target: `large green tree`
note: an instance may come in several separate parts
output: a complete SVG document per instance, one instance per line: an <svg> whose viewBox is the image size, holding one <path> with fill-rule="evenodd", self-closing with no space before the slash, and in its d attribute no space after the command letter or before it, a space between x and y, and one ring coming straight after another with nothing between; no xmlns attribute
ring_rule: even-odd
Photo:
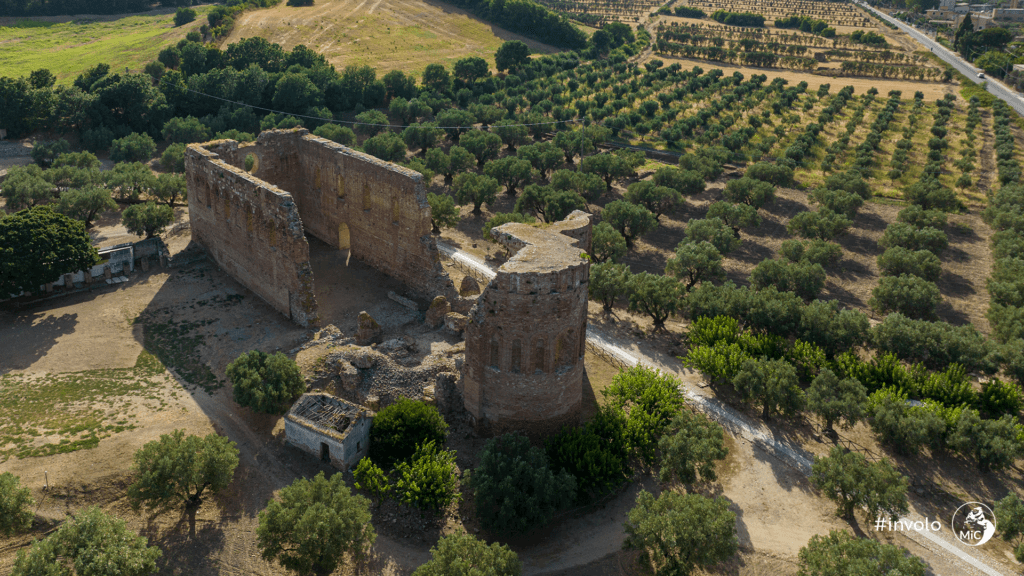
<svg viewBox="0 0 1024 576"><path fill-rule="evenodd" d="M663 492L656 498L645 490L641 490L624 526L627 535L624 548L639 550L639 561L642 568L656 575L688 576L698 567L708 567L728 559L738 551L735 514L729 510L730 502L722 497L711 499L698 494L681 494L673 492Z"/></svg>
<svg viewBox="0 0 1024 576"><path fill-rule="evenodd" d="M725 459L729 451L724 445L724 433L722 427L705 416L684 408L671 420L666 431L659 441L659 448L661 455L660 479L665 483L675 479L684 484L690 484L698 481L711 482L717 479L715 468L716 461Z"/></svg>
<svg viewBox="0 0 1024 576"><path fill-rule="evenodd" d="M34 542L29 549L20 549L10 576L143 576L157 572L156 560L163 554L157 546L148 546L145 538L128 529L124 521L109 515L97 507L90 507L75 514L46 539Z"/></svg>
<svg viewBox="0 0 1024 576"><path fill-rule="evenodd" d="M854 509L865 508L867 521L873 521L884 514L894 520L908 512L907 488L908 480L893 467L887 458L870 464L863 455L856 452L848 452L838 446L833 448L828 457L816 458L812 466L811 483L837 504L837 515L852 520Z"/></svg>
<svg viewBox="0 0 1024 576"><path fill-rule="evenodd" d="M84 223L55 212L49 207L43 206L24 210L0 219L0 294L7 295L38 291L42 285L56 280L63 274L88 269L99 261L96 249L92 246Z"/></svg>
<svg viewBox="0 0 1024 576"><path fill-rule="evenodd" d="M278 562L285 568L301 575L312 573L323 576L334 572L348 554L358 562L367 556L376 538L376 533L371 523L370 502L362 496L351 493L341 473L333 474L329 480L320 471L313 479L300 478L281 490L277 499L271 500L265 509L259 513L259 522L256 532L258 545L265 560Z"/></svg>
<svg viewBox="0 0 1024 576"><path fill-rule="evenodd" d="M745 359L732 383L741 396L762 407L762 415L765 420L770 420L771 415L779 413L789 415L797 413L804 405L804 395L798 384L799 381L796 370L790 363L784 360L761 359Z"/></svg>
<svg viewBox="0 0 1024 576"><path fill-rule="evenodd" d="M460 532L443 536L431 550L431 560L419 567L413 572L413 576L521 576L522 566L516 554L505 545L496 542L489 545L485 542L464 532Z"/></svg>
<svg viewBox="0 0 1024 576"><path fill-rule="evenodd" d="M494 438L488 441L481 453L479 464L470 474L470 483L475 493L476 512L484 526L499 533L506 534L523 533L547 524L557 511L570 505L575 499L576 482L572 475L564 471L556 473L549 468L546 455L542 449L532 446L525 436L513 433Z"/></svg>
<svg viewBox="0 0 1024 576"><path fill-rule="evenodd" d="M203 502L204 494L217 492L227 487L231 482L238 463L238 450L234 442L223 436L213 433L203 437L192 435L186 436L184 431L179 429L146 444L134 454L135 481L127 488L128 497L134 508L144 506L152 510L163 510L181 506L189 518L191 534L195 534L195 514Z"/></svg>
<svg viewBox="0 0 1024 576"><path fill-rule="evenodd" d="M174 216L173 210L170 206L162 205L150 201L130 206L122 212L122 221L126 229L130 232L148 239L158 235L169 225L173 222Z"/></svg>
<svg viewBox="0 0 1024 576"><path fill-rule="evenodd" d="M799 551L799 569L798 576L860 576L869 574L883 576L925 576L927 566L920 558L908 554L906 550L897 546L880 542L866 538L858 538L844 531L832 530L828 535L814 535L807 544Z"/></svg>

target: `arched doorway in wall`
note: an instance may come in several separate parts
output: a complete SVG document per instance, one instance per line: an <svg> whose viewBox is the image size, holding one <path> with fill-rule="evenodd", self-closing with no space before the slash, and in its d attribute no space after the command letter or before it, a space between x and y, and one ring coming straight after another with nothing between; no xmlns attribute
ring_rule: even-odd
<svg viewBox="0 0 1024 576"><path fill-rule="evenodd" d="M351 254L351 244L350 229L346 223L343 222L338 225L338 249L347 252L344 256L346 266L348 265Z"/></svg>

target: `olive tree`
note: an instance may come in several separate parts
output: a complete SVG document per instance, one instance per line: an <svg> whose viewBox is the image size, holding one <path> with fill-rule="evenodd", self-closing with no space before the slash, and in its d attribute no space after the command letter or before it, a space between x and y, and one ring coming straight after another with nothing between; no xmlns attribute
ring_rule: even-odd
<svg viewBox="0 0 1024 576"><path fill-rule="evenodd" d="M495 542L489 545L485 542L464 532L458 532L441 537L436 545L430 549L431 559L413 572L413 576L476 576L481 573L490 576L521 576L523 567L516 554L506 545Z"/></svg>
<svg viewBox="0 0 1024 576"><path fill-rule="evenodd" d="M784 360L770 360L763 358L745 360L733 380L733 385L739 394L749 401L762 406L762 417L766 420L770 420L772 414L793 415L803 408L805 402L804 395L799 386L799 381L796 370L790 363Z"/></svg>
<svg viewBox="0 0 1024 576"><path fill-rule="evenodd" d="M352 493L346 485L342 474L334 474L329 480L320 471L313 479L299 478L279 492L278 499L274 499L258 514L257 544L265 561L278 561L284 568L300 574L315 573L321 575L331 574L342 562L347 554L358 561L368 556L377 534L371 523L370 503L366 498Z"/></svg>
<svg viewBox="0 0 1024 576"><path fill-rule="evenodd" d="M699 480L703 482L714 482L717 478L715 470L716 461L725 459L729 451L724 445L724 436L722 427L705 416L683 408L670 422L658 445L661 456L661 466L658 474L663 483L675 479L684 484L691 484Z"/></svg>
<svg viewBox="0 0 1024 576"><path fill-rule="evenodd" d="M636 239L654 230L657 226L657 219L647 208L625 201L617 200L607 204L601 214L602 221L607 222L625 238L627 247L632 247Z"/></svg>
<svg viewBox="0 0 1024 576"><path fill-rule="evenodd" d="M226 373L233 386L233 398L239 405L248 407L258 412L277 414L283 412L292 400L306 391L306 385L296 362L279 352L269 355L261 351L254 350L242 354L227 366Z"/></svg>
<svg viewBox="0 0 1024 576"><path fill-rule="evenodd" d="M178 429L146 444L135 453L133 469L137 478L127 489L128 499L136 509L143 505L152 510L167 509L182 505L189 517L191 535L195 533L195 513L202 504L204 493L215 493L225 488L231 483L235 469L238 465L238 450L234 442L223 436L213 433L203 437L192 435L186 436L183 430Z"/></svg>
<svg viewBox="0 0 1024 576"><path fill-rule="evenodd" d="M799 576L859 576L867 574L910 576L925 576L927 567L923 560L907 553L906 549L867 538L859 538L845 531L831 530L828 535L813 535L807 545L798 552Z"/></svg>
<svg viewBox="0 0 1024 576"><path fill-rule="evenodd" d="M689 290L702 281L724 277L724 269L722 265L722 255L714 245L707 241L696 242L689 239L685 239L677 245L674 255L670 258L666 265L665 273L672 276L685 283L685 290Z"/></svg>
<svg viewBox="0 0 1024 576"><path fill-rule="evenodd" d="M33 542L29 548L19 550L10 576L65 576L98 575L143 576L157 572L157 561L163 554L158 546L147 546L147 539L130 530L124 521L108 514L97 507L89 507L74 514L45 539Z"/></svg>
<svg viewBox="0 0 1024 576"><path fill-rule="evenodd" d="M610 311L618 298L628 293L631 274L629 268L626 264L617 264L610 262L592 264L588 288L588 294L590 299L601 302L605 311Z"/></svg>
<svg viewBox="0 0 1024 576"><path fill-rule="evenodd" d="M835 446L827 457L816 457L812 466L811 481L815 488L837 503L836 515L852 520L854 509L862 507L866 509L866 519L872 521L884 514L894 520L908 512L908 502L907 498L908 480L893 467L887 458L870 464L863 455L856 452L847 452L841 447Z"/></svg>
<svg viewBox="0 0 1024 576"><path fill-rule="evenodd" d="M522 533L547 524L555 513L574 502L576 485L575 478L564 470L557 473L549 468L544 450L531 445L528 438L515 432L490 439L482 450L478 466L469 473L469 484L474 490L477 516L487 528L501 534L513 534Z"/></svg>
<svg viewBox="0 0 1024 576"><path fill-rule="evenodd" d="M833 424L840 421L844 428L849 428L864 418L867 402L866 388L857 380L852 378L845 378L841 380L829 368L822 368L806 392L807 404L808 409L820 417L825 425L826 434L834 435Z"/></svg>
<svg viewBox="0 0 1024 576"><path fill-rule="evenodd" d="M722 497L713 499L697 494L681 494L673 492L662 492L657 498L645 490L641 490L624 526L627 536L623 547L640 551L639 561L642 568L656 575L689 575L696 567L709 567L732 557L738 550L735 514L729 510L730 502Z"/></svg>

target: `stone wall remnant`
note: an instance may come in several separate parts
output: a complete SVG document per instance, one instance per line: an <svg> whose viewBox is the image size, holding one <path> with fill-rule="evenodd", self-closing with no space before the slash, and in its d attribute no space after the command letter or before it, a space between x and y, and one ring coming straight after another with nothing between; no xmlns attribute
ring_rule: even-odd
<svg viewBox="0 0 1024 576"><path fill-rule="evenodd" d="M591 215L576 210L564 220L543 228L517 223L506 224L491 230L492 236L514 254L485 288L470 312L466 329L466 357L460 389L467 412L483 433L496 434L517 430L537 438L556 432L563 426L578 422L582 396L589 274L589 260L583 256L591 246Z"/></svg>
<svg viewBox="0 0 1024 576"><path fill-rule="evenodd" d="M431 227L422 174L378 159L298 129L263 131L254 144L223 140L188 146L186 161L190 217L193 237L224 270L301 326L316 326L318 319L306 232L395 278L429 298L439 293L454 298L459 297L441 264ZM254 156L252 174L243 169L248 155Z"/></svg>

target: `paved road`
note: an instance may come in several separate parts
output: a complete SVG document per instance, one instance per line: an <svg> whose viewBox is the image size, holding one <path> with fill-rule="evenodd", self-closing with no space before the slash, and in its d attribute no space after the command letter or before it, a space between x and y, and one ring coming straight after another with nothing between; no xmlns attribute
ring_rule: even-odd
<svg viewBox="0 0 1024 576"><path fill-rule="evenodd" d="M683 381L682 390L687 398L733 433L753 442L785 463L807 475L811 472L812 456L800 448L775 437L770 429L746 417L713 397L708 396ZM937 533L916 529L902 533L933 553L955 558L962 562L960 575L969 576L1007 576L1002 570L994 568L976 557L962 545L943 532ZM627 365L651 364L650 360L639 357L616 342L614 338L594 326L587 326L587 341ZM439 241L437 249L462 266L475 270L488 280L496 275L492 267L474 256ZM912 522L927 520L915 512L900 520ZM652 365L653 368L666 369L665 366Z"/></svg>
<svg viewBox="0 0 1024 576"><path fill-rule="evenodd" d="M893 24L932 51L944 61L972 80L976 79L980 70L917 29L880 11L868 5L858 1L857 4ZM1004 101L1024 117L1024 97L994 79L988 79L985 83L987 91Z"/></svg>

